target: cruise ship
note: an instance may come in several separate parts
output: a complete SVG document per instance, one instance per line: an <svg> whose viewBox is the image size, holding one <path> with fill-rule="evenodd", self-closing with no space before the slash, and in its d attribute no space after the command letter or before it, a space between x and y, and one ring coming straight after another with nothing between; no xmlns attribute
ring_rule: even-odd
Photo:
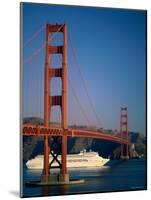
<svg viewBox="0 0 151 200"><path fill-rule="evenodd" d="M109 160L108 158L104 158L100 156L99 156L98 152L94 152L92 151L86 152L86 150L83 150L82 152L81 150L79 154L68 154L67 157L67 168L99 168L106 164ZM27 161L26 165L28 169L43 169L43 155L37 155L36 157ZM52 166L58 166L58 163L56 162L54 162ZM51 154L50 156L49 154L49 162L51 162L52 158ZM62 156L58 155L58 160L61 161L61 157Z"/></svg>

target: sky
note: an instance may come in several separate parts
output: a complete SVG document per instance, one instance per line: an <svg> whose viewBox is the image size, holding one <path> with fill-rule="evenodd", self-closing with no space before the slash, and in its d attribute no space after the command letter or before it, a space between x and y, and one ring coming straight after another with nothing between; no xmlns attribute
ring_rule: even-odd
<svg viewBox="0 0 151 200"><path fill-rule="evenodd" d="M56 24L67 23L67 38L71 37L72 43L80 69L90 96L101 123L98 123L92 109L84 92L78 71L76 70L69 41L67 45L68 53L67 59L68 63L69 79L69 123L74 124L76 120L78 124L86 124L85 119L80 108L78 109L74 100L70 86L70 82L74 87L81 104L83 106L91 125L96 125L108 129L119 129L120 123L120 107L128 107L128 124L129 130L146 134L146 12L141 10L132 10L99 8L72 6L62 6L42 4L38 4L22 3L21 18L23 44L27 41L30 36L41 27L45 26L46 22L52 24ZM23 84L24 116L36 115L36 112L43 115L43 90L45 54L45 48L32 61L23 65ZM36 38L23 49L23 61L37 48L44 44L45 40L45 31L42 31ZM59 91L61 81L51 83L52 90L57 86ZM36 103L36 90L41 99ZM57 58L55 62L59 65ZM36 105L37 103L38 111L36 111ZM53 114L58 115L54 110Z"/></svg>

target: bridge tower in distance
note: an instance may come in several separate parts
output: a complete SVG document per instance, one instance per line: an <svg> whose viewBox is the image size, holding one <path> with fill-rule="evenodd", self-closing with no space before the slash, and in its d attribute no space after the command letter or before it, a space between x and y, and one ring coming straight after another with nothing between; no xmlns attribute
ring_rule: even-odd
<svg viewBox="0 0 151 200"><path fill-rule="evenodd" d="M128 111L127 107L121 107L120 122L120 130L121 138L127 139L127 143L126 145L122 144L121 145L121 159L129 159L129 152L128 137Z"/></svg>
<svg viewBox="0 0 151 200"><path fill-rule="evenodd" d="M48 136L49 135L44 136L44 164L43 168L42 181L46 182L59 181L69 182L69 176L67 172L67 137L66 133L68 128L68 119L67 112L68 114L67 105L67 96L68 86L67 82L68 78L67 71L67 48L66 50L67 42L67 28L66 24L57 25L46 24L46 41L45 74L44 97L44 126L49 127L50 125L50 117L51 107L54 106L59 105L61 110L61 118L62 120L61 125L63 129L63 135L62 137L56 136L52 137ZM62 93L59 97L59 95L55 96L51 96L51 89L50 85L52 77L56 77L61 78L62 82ZM51 45L51 37L52 33L56 34L57 32L61 32L63 35L62 41L62 45L58 46L55 46ZM62 56L62 67L60 68L55 66L51 66L51 61L53 53L54 54L61 54ZM57 164L58 162L58 168L60 168L60 174L56 176L54 176L49 172L51 172L51 168L57 168L52 164L56 161ZM49 161L49 154L51 154L53 158L50 164ZM58 146L59 151L55 153L55 149L54 146ZM61 154L61 163L58 159L58 156L60 152Z"/></svg>

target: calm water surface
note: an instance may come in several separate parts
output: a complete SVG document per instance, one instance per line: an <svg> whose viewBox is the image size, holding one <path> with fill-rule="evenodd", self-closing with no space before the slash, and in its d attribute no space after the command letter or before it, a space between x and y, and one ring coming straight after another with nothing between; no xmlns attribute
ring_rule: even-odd
<svg viewBox="0 0 151 200"><path fill-rule="evenodd" d="M23 185L23 196L26 197L34 196L61 195L70 194L100 192L115 191L132 190L136 190L140 189L141 190L146 189L146 160L140 159L136 159L138 160L118 161L111 161L105 166L104 166L100 169L85 169L87 170L82 169L76 170L78 169L73 169L69 171L70 177L73 179L80 179L80 178L85 180L85 182L81 184L76 185L60 186L38 187L30 187L25 185L25 183L34 180L39 180L41 173L41 171L34 171L24 168L24 172L23 176L24 180Z"/></svg>

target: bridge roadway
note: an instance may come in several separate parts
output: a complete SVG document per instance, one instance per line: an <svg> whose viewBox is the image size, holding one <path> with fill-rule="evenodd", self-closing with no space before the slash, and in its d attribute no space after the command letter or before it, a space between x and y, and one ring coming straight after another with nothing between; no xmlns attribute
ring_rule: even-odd
<svg viewBox="0 0 151 200"><path fill-rule="evenodd" d="M65 134L69 137L81 137L90 138L99 139L107 141L109 141L122 144L127 144L129 143L126 138L116 137L118 136L112 136L112 135L101 132L78 129L70 129L64 130L61 128L51 127L47 127L43 125L28 124L24 124L23 126L22 124L22 132L24 136L47 136L45 135L54 136L62 136Z"/></svg>

